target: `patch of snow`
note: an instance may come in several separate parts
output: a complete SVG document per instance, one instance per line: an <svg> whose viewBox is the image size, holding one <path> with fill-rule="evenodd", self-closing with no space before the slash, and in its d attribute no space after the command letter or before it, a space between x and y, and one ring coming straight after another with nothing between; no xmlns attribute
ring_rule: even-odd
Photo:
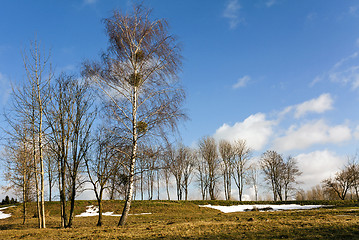
<svg viewBox="0 0 359 240"><path fill-rule="evenodd" d="M89 206L87 206L86 212L80 214L75 216L76 217L84 217L97 216L99 211L99 208L97 206L91 205ZM115 214L112 212L105 212L101 215L106 216L117 216L119 217L123 214ZM137 214L128 214L131 215L144 215L153 214L151 213L141 213Z"/></svg>
<svg viewBox="0 0 359 240"><path fill-rule="evenodd" d="M323 205L302 205L292 204L272 205L244 205L224 206L213 206L209 204L210 205L200 205L200 207L206 207L216 209L221 211L225 213L240 212L249 211L254 209L255 208L260 210L261 209L270 209L271 211L288 210L303 210L319 208L324 207Z"/></svg>
<svg viewBox="0 0 359 240"><path fill-rule="evenodd" d="M3 219L11 217L11 214L6 214L1 211L2 210L9 208L9 207L2 207L4 208L0 208L0 219ZM14 207L15 206L10 206L10 207Z"/></svg>

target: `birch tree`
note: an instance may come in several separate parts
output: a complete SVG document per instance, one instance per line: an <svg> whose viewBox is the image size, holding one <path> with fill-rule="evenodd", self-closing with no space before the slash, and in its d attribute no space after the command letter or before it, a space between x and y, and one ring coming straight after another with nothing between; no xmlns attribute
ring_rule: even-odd
<svg viewBox="0 0 359 240"><path fill-rule="evenodd" d="M132 14L123 14L115 10L112 16L104 20L106 30L109 40L109 47L104 54L100 63L87 63L84 67L84 73L93 81L97 83L99 88L104 92L113 109L113 116L118 122L118 126L121 130L121 137L131 145L131 151L127 155L129 164L128 189L122 214L118 225L125 225L131 205L134 190L135 170L139 141L149 137L157 137L164 133L164 129L169 128L175 131L178 121L184 117L181 107L184 97L184 93L177 80L177 75L180 69L181 63L180 49L176 42L176 38L169 34L167 21L163 19L151 21L150 11L141 6L135 6Z"/></svg>

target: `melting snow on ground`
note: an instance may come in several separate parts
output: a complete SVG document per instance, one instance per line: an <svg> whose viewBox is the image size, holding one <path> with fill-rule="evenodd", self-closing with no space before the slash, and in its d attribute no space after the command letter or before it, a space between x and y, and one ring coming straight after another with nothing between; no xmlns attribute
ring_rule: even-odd
<svg viewBox="0 0 359 240"><path fill-rule="evenodd" d="M238 212L250 211L254 209L258 209L259 211L264 210L276 211L281 210L303 210L319 208L324 207L323 205L306 205L288 204L285 204L281 205L245 205L225 206L220 206L204 205L200 205L200 207L207 207L219 210L225 213Z"/></svg>
<svg viewBox="0 0 359 240"><path fill-rule="evenodd" d="M0 219L3 219L8 218L12 215L10 214L6 214L1 211L8 208L10 207L4 207L2 208L0 208ZM15 207L13 206L9 206L11 207Z"/></svg>
<svg viewBox="0 0 359 240"><path fill-rule="evenodd" d="M97 216L99 211L99 208L97 206L91 205L89 206L87 206L86 212L79 214L81 215L77 215L74 217L82 217ZM115 214L112 212L105 212L101 215L106 216L121 216L121 214ZM141 213L137 214L128 214L131 215L144 215L153 214L151 213Z"/></svg>

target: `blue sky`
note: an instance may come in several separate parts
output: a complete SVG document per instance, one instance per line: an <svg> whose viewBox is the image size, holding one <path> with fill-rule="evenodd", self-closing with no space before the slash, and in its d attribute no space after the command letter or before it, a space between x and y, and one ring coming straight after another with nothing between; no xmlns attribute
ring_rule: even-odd
<svg viewBox="0 0 359 240"><path fill-rule="evenodd" d="M166 18L170 25L170 31L177 36L183 47L183 70L180 76L187 93L185 107L190 118L180 129L184 144L192 146L202 137L207 135L231 140L243 137L255 151L253 156L258 156L267 149L272 149L284 154L297 157L301 169L303 185L311 187L327 177L331 176L346 163L347 156L357 152L359 135L359 2L351 0L346 1L310 0L236 0L222 1L214 0L200 1L184 0L178 1L152 0L143 2L153 9L153 18ZM51 49L52 62L58 72L78 73L82 62L87 59L97 60L100 51L106 49L107 41L101 19L111 16L111 11L116 8L127 12L131 7L131 1L91 0L44 0L30 1L21 0L17 1L2 1L0 9L0 103L2 108L7 105L10 81L22 81L24 75L21 52L36 37L45 49Z"/></svg>

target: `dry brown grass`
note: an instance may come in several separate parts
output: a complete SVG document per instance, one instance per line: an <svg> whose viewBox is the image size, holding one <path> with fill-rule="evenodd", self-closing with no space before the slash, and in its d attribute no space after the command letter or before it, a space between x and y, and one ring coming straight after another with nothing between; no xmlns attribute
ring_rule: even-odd
<svg viewBox="0 0 359 240"><path fill-rule="evenodd" d="M37 229L37 220L30 214L25 225L21 225L21 207L6 209L13 214L11 218L0 220L0 239L161 239L272 239L359 239L359 207L340 207L325 209L294 211L223 213L213 209L198 207L198 202L154 201L135 201L131 209L132 213L152 212L152 215L134 215L129 217L129 221L125 227L117 227L118 217L104 217L104 227L96 227L97 217L75 218L73 229L59 229L59 208L58 203L48 203L47 229ZM104 205L104 211L114 211L119 213L123 202L115 201L106 201ZM78 201L76 207L76 214L83 212L87 206L96 203L89 201ZM31 206L31 211L34 211L34 206Z"/></svg>

